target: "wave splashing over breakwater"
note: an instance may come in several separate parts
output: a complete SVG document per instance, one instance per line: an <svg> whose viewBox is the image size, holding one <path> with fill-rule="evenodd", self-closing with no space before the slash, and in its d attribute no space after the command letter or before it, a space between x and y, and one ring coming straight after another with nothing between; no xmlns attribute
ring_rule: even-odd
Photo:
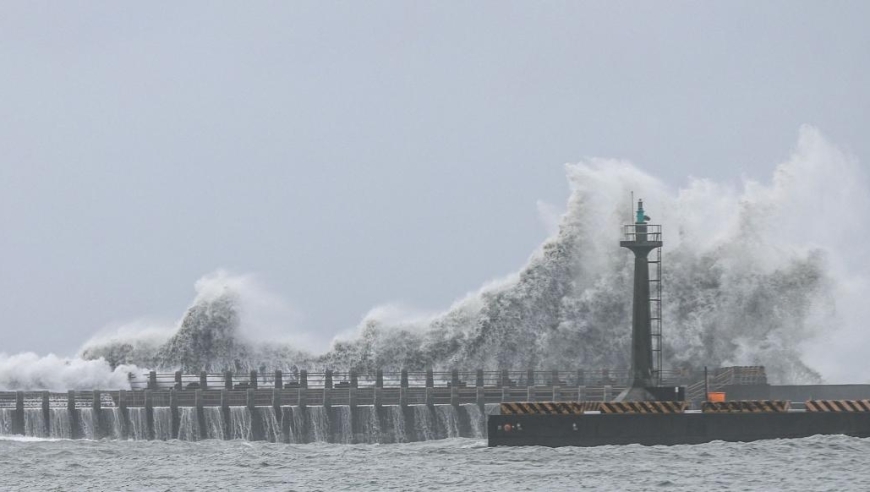
<svg viewBox="0 0 870 492"><path fill-rule="evenodd" d="M257 314L247 307L251 282L219 272L197 282L198 297L175 331L158 343L120 337L94 339L81 352L85 359L104 358L110 365L131 364L157 369L208 370L290 369L294 366L359 370L444 368L627 368L629 364L632 272L631 252L617 248L621 224L629 218L629 193L635 190L664 229L664 356L666 369L729 365L765 365L771 382L818 382L823 372L830 380L868 376L867 370L841 356L854 353L855 337L866 338L858 329L868 273L852 262L861 256L853 218L869 210L866 177L857 163L830 144L813 128L803 127L794 154L777 168L770 185L746 180L741 188L696 178L677 191L624 161L593 159L566 166L571 194L557 233L547 240L519 272L466 296L441 314L421 319L396 319L389 308L375 308L363 319L356 336L335 341L327 353L312 356L287 343L263 343L250 336ZM830 341L850 337L851 343Z"/></svg>
<svg viewBox="0 0 870 492"><path fill-rule="evenodd" d="M868 210L866 180L856 163L831 146L814 129L804 128L794 155L777 169L771 186L746 181L742 190L698 179L676 192L625 162L596 159L567 167L572 193L557 234L548 240L517 275L468 296L443 314L416 326L385 321L376 311L365 320L358 339L336 344L333 359L371 361L370 369L399 361L410 367L420 361L433 366L539 368L584 366L625 368L629 365L632 281L631 253L618 249L619 227L632 208L627 199L631 190L641 190L656 223L662 223L665 232L664 319L664 366L673 368L730 365L765 365L772 382L813 382L821 377L805 363L806 342L860 318L847 316L859 298L844 295L840 282L846 277L848 254L841 245L855 243L854 230L847 219L858 210Z"/></svg>

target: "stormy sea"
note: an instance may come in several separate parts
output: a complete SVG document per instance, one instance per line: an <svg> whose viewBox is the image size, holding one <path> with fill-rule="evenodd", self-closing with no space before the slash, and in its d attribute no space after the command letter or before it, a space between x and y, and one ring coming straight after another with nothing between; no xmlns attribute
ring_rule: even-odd
<svg viewBox="0 0 870 492"><path fill-rule="evenodd" d="M618 248L621 226L630 220L631 192L642 198L664 231L663 275L663 369L692 371L731 365L764 366L770 383L866 382L870 375L860 350L870 339L861 322L867 318L868 272L859 247L867 233L855 224L855 210L870 210L867 179L860 165L811 127L804 127L790 157L778 166L769 182L720 183L696 178L676 189L625 161L593 159L565 166L571 195L562 213L541 205L543 220L554 225L551 234L518 272L486 283L438 313L412 314L390 305L374 307L354 330L336 338L327 351L310 351L294 336L264 338L257 324L270 293L252 276L219 270L196 281L193 303L173 326L123 326L95 334L72 358L31 353L0 354L0 391L128 390L149 372L326 371L468 370L628 369L630 348L632 253ZM310 437L279 436L275 417L257 416L274 438L250 440L250 415L234 411L231 427L191 431L182 412L179 435L168 432L158 409L153 410L154 439L144 439L135 414L125 418L123 430L111 407L96 421L85 407L61 412L27 408L23 435L14 435L0 408L0 465L3 490L327 490L472 490L659 490L758 490L793 489L867 490L870 481L862 468L869 441L839 436L746 443L711 443L693 446L487 449L481 410L474 407L390 420L378 416L362 438L345 430L307 425ZM75 415L80 425L74 429L64 415ZM86 423L99 421L108 428L95 430ZM328 421L346 422L339 413Z"/></svg>
<svg viewBox="0 0 870 492"><path fill-rule="evenodd" d="M870 489L865 457L870 451L870 440L838 436L817 436L812 438L738 443L717 442L687 446L608 446L593 448L488 448L483 440L458 438L396 445L280 444L239 441L108 441L0 439L0 467L4 472L2 490L142 490L165 491L233 490L295 491L381 490L527 490L572 491L580 490L623 491L675 490L682 491L715 490L733 491L812 490L862 491Z"/></svg>

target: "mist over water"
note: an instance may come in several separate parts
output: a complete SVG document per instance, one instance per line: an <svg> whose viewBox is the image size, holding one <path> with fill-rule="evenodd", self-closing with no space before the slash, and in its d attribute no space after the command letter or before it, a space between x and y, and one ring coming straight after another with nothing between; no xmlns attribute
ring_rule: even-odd
<svg viewBox="0 0 870 492"><path fill-rule="evenodd" d="M863 168L810 127L803 127L792 155L778 166L769 184L746 180L739 186L695 178L677 190L623 160L593 159L565 166L571 194L555 233L536 250L522 269L463 297L440 314L411 317L385 306L375 308L364 318L354 335L336 339L327 353L310 354L304 332L286 330L288 314L282 303L248 276L236 276L219 271L196 282L197 298L175 329L97 336L82 347L80 363L101 363L105 375L124 363L161 370L206 371L293 368L356 370L448 368L627 368L629 364L633 261L630 252L618 247L621 225L631 220L630 192L643 199L653 223L664 225L664 362L666 369L729 365L766 365L770 381L779 383L862 382L870 377L859 353L870 337L862 331L870 269L861 249L866 234L859 218L870 215L868 180ZM50 384L27 376L6 357L0 359L0 387Z"/></svg>

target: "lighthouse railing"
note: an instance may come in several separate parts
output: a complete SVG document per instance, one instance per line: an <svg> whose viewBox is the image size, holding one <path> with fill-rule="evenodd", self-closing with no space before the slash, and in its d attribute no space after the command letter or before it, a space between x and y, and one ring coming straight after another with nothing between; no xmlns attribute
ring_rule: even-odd
<svg viewBox="0 0 870 492"><path fill-rule="evenodd" d="M627 224L623 226L623 241L630 242L662 242L662 226L658 224Z"/></svg>

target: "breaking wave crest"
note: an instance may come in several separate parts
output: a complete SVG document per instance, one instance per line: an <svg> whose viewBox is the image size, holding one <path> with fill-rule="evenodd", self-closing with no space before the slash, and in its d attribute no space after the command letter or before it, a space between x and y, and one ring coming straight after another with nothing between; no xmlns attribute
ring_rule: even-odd
<svg viewBox="0 0 870 492"><path fill-rule="evenodd" d="M175 330L162 338L111 337L92 340L81 351L82 359L103 359L111 365L130 364L159 369L204 370L290 369L294 366L358 370L446 368L627 368L629 364L632 270L631 252L618 248L620 226L629 219L631 190L643 198L654 222L664 224L664 356L666 369L729 365L765 365L771 382L801 382L869 376L858 360L842 359L850 344L830 341L839 337L864 337L858 330L866 291L866 264L855 262L860 256L853 217L868 210L866 178L858 163L833 146L813 128L803 127L794 154L778 167L769 185L747 180L739 187L696 178L677 191L625 161L597 159L566 165L571 194L556 234L547 240L519 272L468 295L440 314L404 319L387 307L376 308L366 316L353 336L335 340L328 352L316 355L299 350L299 343L258 340L248 335L251 319L243 281L222 271L197 282L199 295Z"/></svg>
<svg viewBox="0 0 870 492"><path fill-rule="evenodd" d="M79 358L63 358L52 355L42 357L30 352L8 356L0 353L0 390L31 390L35 389L56 391L102 389L130 389L128 374L139 370L134 366L118 365L112 368L104 359L86 360Z"/></svg>
<svg viewBox="0 0 870 492"><path fill-rule="evenodd" d="M851 311L860 299L846 296L839 285L844 278L867 273L853 271L855 258L842 246L855 243L855 229L847 219L868 208L866 181L858 164L827 142L814 128L804 127L792 157L778 167L770 185L747 181L739 188L697 179L676 191L624 161L594 159L566 166L571 195L557 234L547 240L518 274L473 293L436 317L402 324L372 312L363 322L357 338L336 342L331 352L320 358L332 365L356 365L366 369L389 366L424 367L552 368L556 367L625 368L629 366L632 269L631 252L617 248L621 224L629 219L632 206L628 198L632 190L642 193L655 222L664 224L664 365L673 368L731 365L766 365L771 382L816 382L822 377L805 362L812 343L860 320ZM814 356L835 377L841 376L830 368L836 355Z"/></svg>

